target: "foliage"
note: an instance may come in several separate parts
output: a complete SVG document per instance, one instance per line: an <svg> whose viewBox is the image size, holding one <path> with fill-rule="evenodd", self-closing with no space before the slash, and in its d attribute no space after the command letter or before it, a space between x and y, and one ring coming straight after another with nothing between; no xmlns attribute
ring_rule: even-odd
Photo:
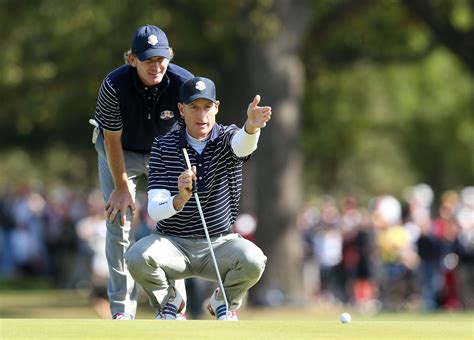
<svg viewBox="0 0 474 340"><path fill-rule="evenodd" d="M312 26L301 54L306 70L307 87L303 110L301 147L305 161L305 176L308 191L352 192L364 195L384 191L398 192L405 186L417 181L428 182L440 190L472 183L474 170L472 138L474 125L472 114L473 79L465 65L457 61L456 56L440 46L430 28L407 10L402 1L337 1L308 1L312 8ZM3 62L0 66L0 94L3 99L0 108L1 182L17 182L29 178L35 181L59 180L79 184L84 177L95 183L95 156L90 140L91 128L86 121L93 116L98 88L105 74L122 63L122 52L128 48L132 31L143 23L154 23L166 29L176 55L175 61L197 73L215 78L226 113L220 117L222 122L235 122L244 104L236 100L236 93L246 91L243 74L249 73L242 48L247 40L262 41L278 34L280 27L274 12L275 0L226 1L225 6L213 0L156 2L148 0L137 4L131 1L71 1L47 0L27 2L3 0L0 12L0 30L4 32L0 45ZM432 3L433 9L442 20L449 20L455 28L465 32L472 30L474 20L467 0L454 2L440 0Z"/></svg>
<svg viewBox="0 0 474 340"><path fill-rule="evenodd" d="M305 159L305 180L314 192L330 192L344 195L349 193L364 197L385 192L400 194L404 187L419 182L429 183L438 191L474 183L473 159L474 149L472 142L474 131L472 111L472 100L474 92L473 79L456 57L435 43L429 31L417 20L409 15L403 7L390 2L380 2L367 8L359 15L341 25L336 25L318 40L310 35L304 57L308 78L307 83L303 122L305 130L301 144ZM317 2L315 12L323 18L333 9L325 2Z"/></svg>
<svg viewBox="0 0 474 340"><path fill-rule="evenodd" d="M28 152L21 148L13 148L0 152L0 179L1 177L0 185L6 188L13 189L24 184L30 185L41 191L56 184L57 185L64 185L74 188L90 188L96 186L96 177L97 167L96 162L87 161L96 157L93 150L82 151L83 157L67 148L62 144L51 146L47 149L32 153Z"/></svg>

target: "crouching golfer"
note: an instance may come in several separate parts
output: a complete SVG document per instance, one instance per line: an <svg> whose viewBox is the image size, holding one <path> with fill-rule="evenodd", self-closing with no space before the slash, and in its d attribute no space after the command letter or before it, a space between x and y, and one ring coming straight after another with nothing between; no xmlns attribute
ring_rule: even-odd
<svg viewBox="0 0 474 340"><path fill-rule="evenodd" d="M259 107L260 95L255 96L247 110L247 119L242 129L234 125L226 126L215 123L219 107L214 84L209 78L196 77L188 80L181 86L178 108L185 122L181 128L155 139L152 147L149 165L150 169L148 189L148 213L157 223L155 232L139 241L128 250L125 256L131 275L143 288L154 307L158 309L158 319L174 320L182 305L182 298L174 286L175 280L196 277L217 282L217 276L193 190L197 192L221 277L223 286L229 305L227 310L224 296L218 287L212 294L208 308L210 313L218 320L237 320L236 312L245 294L260 278L265 268L266 256L255 244L232 232L232 226L237 216L242 184L242 165L256 149L261 128L265 127L271 116L271 106ZM188 152L192 169L188 169L182 151L183 147Z"/></svg>

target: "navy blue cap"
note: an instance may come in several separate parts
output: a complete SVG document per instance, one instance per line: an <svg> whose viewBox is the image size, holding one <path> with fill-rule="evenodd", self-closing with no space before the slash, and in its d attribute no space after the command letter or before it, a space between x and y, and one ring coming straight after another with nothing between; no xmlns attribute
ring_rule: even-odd
<svg viewBox="0 0 474 340"><path fill-rule="evenodd" d="M159 28L155 26L151 25L146 25L141 27L134 33L132 38L131 49L132 53L136 55L140 61L144 61L150 58L155 57L162 57L170 59L170 52L168 40L165 33Z"/></svg>
<svg viewBox="0 0 474 340"><path fill-rule="evenodd" d="M207 78L201 77L195 77L188 80L182 84L180 91L180 101L186 105L197 99L207 99L215 103L216 103L216 91L215 86L213 81Z"/></svg>

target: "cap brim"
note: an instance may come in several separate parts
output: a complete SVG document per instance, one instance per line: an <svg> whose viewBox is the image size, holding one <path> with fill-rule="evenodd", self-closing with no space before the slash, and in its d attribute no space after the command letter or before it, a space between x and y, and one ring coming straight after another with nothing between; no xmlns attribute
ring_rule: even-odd
<svg viewBox="0 0 474 340"><path fill-rule="evenodd" d="M195 95L188 97L184 102L184 104L188 105L189 104L195 100L200 99L206 99L213 102L214 103L216 103L216 99L212 98L214 97L204 95L202 94L195 94Z"/></svg>
<svg viewBox="0 0 474 340"><path fill-rule="evenodd" d="M141 53L138 53L137 56L140 61L144 61L151 58L156 57L163 57L167 59L170 59L170 53L169 48L152 48L154 49L149 49Z"/></svg>

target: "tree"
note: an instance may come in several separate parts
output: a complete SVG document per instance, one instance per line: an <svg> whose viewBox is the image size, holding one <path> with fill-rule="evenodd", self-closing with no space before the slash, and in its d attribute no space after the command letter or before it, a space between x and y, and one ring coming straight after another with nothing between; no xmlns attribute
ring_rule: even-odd
<svg viewBox="0 0 474 340"><path fill-rule="evenodd" d="M282 291L289 299L301 298L301 264L302 248L300 239L295 227L296 216L302 202L302 160L298 145L301 131L300 119L301 111L301 101L305 85L304 69L300 57L303 38L308 27L311 9L307 1L277 0L272 2L261 2L261 5L250 9L243 15L247 19L246 24L254 34L249 36L248 44L244 47L248 70L247 75L248 93L261 93L264 102L272 105L273 114L268 128L264 129L259 144L259 149L253 160L253 182L250 186L255 188L254 208L259 224L257 231L257 240L268 257L267 267L260 286L260 292L275 289Z"/></svg>
<svg viewBox="0 0 474 340"><path fill-rule="evenodd" d="M362 194L366 195L381 191L400 192L403 184L421 180L429 182L437 192L472 182L472 161L459 166L458 157L472 153L472 95L474 88L467 59L454 53L458 51L472 56L467 58L472 61L473 48L463 48L472 44L471 35L473 31L472 1L407 1L409 8L402 1L344 0L331 2L313 2L314 19L302 54L308 80L306 89L303 142L306 182L321 192ZM427 7L432 23L429 27L411 9L414 4ZM445 49L444 41L437 38L436 31L451 32L453 39L449 43L453 48ZM397 173L394 169L404 169Z"/></svg>
<svg viewBox="0 0 474 340"><path fill-rule="evenodd" d="M28 154L39 153L35 163L54 146L59 145L59 157L51 157L40 179L54 173L70 183L85 173L95 173L96 162L87 121L93 114L99 85L106 72L122 63L121 54L129 45L131 32L142 23L156 23L165 29L176 52L175 62L215 80L222 105L218 120L223 123L244 123L245 107L256 93L262 94L263 103L273 106L273 119L263 132L258 151L246 165L242 211L256 212L259 224L257 238L269 259L266 272L257 290L262 292L275 287L290 297L299 293L301 247L295 226L296 215L304 195L314 188L330 192L357 190L373 194L380 190L398 188L412 178L427 178L441 188L455 184L472 182L473 164L466 166L465 155L472 154L472 95L472 77L473 52L472 0L402 0L398 1L344 0L319 1L261 0L228 1L217 5L214 0L155 2L145 2L138 6L131 0L117 1L112 0L71 2L44 0L37 2L4 1L0 13L0 25L6 36L0 42L3 57L0 91L3 100L0 110L0 142L3 151L22 146ZM67 152L88 166L75 166L80 176L67 177L67 169L71 163L66 156ZM24 154L20 152L18 165L12 169L35 168L24 164ZM461 60L458 65L440 46L444 46ZM58 171L51 171L50 163L61 163ZM385 179L369 174L374 167ZM435 153L442 155L447 161L440 165ZM16 178L24 179L24 175L18 171ZM1 162L0 173L6 162Z"/></svg>
<svg viewBox="0 0 474 340"><path fill-rule="evenodd" d="M474 19L472 13L474 10L474 1L441 1L419 0L403 0L403 3L410 12L421 20L429 29L436 40L445 46L464 63L470 72L474 74ZM459 19L454 15L456 10L464 12L463 18ZM469 11L471 14L471 18L469 18Z"/></svg>

